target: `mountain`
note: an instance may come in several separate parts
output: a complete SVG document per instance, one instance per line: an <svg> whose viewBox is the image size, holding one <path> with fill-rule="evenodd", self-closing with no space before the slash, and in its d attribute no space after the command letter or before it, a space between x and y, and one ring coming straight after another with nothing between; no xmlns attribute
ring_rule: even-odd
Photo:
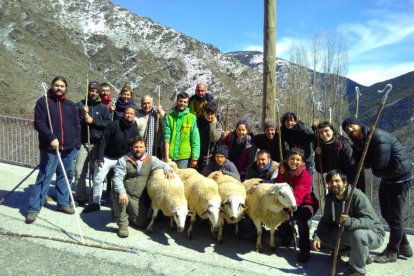
<svg viewBox="0 0 414 276"><path fill-rule="evenodd" d="M168 110L172 105L178 91L185 91L193 95L196 83L203 81L207 82L209 91L217 97L221 94L222 99L231 99L229 121L236 121L238 116L246 116L253 122L258 121L261 115L260 105L262 100L262 75L255 70L220 52L216 47L198 41L174 30L156 23L147 18L136 15L106 0L91 0L87 1L71 0L66 1L40 0L35 2L27 0L13 1L0 0L0 89L2 97L1 106L2 113L31 118L33 105L37 98L43 95L40 83L45 82L49 83L54 76L61 75L68 79L69 99L77 101L84 97L87 80L108 81L117 92L126 81L130 81L137 101L146 93L158 98L155 92L157 86L161 86L161 103ZM248 98L249 104L243 102Z"/></svg>

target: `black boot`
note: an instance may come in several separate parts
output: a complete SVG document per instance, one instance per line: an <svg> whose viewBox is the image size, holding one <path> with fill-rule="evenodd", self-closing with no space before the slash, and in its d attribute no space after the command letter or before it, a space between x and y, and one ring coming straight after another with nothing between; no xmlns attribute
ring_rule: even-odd
<svg viewBox="0 0 414 276"><path fill-rule="evenodd" d="M413 252L412 249L409 244L401 244L399 248L399 249L398 255L405 256L403 257L409 258L413 256Z"/></svg>
<svg viewBox="0 0 414 276"><path fill-rule="evenodd" d="M374 258L374 262L379 263L383 263L396 262L397 260L397 252L393 250L389 249L385 249L381 254L375 257Z"/></svg>

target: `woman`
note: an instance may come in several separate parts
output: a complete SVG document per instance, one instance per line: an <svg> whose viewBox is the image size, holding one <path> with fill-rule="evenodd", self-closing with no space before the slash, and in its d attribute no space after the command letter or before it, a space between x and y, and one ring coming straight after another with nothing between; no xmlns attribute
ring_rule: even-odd
<svg viewBox="0 0 414 276"><path fill-rule="evenodd" d="M235 130L230 132L225 138L224 143L228 146L229 157L228 159L234 163L240 175L241 181L244 181L248 169L254 161L257 148L252 141L253 134L249 132L247 120L242 119L237 122Z"/></svg>
<svg viewBox="0 0 414 276"><path fill-rule="evenodd" d="M115 104L116 106L114 113L114 120L116 120L122 118L125 108L129 106L133 106L135 109L135 111L139 110L137 109L133 95L132 88L131 88L129 83L127 82L122 88L120 92L119 96Z"/></svg>
<svg viewBox="0 0 414 276"><path fill-rule="evenodd" d="M316 170L320 173L326 173L334 169L338 169L346 175L350 184L352 184L355 177L357 164L355 160L352 147L348 139L343 136L338 134L336 130L331 123L325 121L318 124L317 129L317 133L319 137L318 141L315 144L315 158L314 156ZM358 183L357 188L365 192L364 178L362 174Z"/></svg>
<svg viewBox="0 0 414 276"><path fill-rule="evenodd" d="M299 247L300 251L297 257L299 262L307 262L310 256L310 251L309 228L308 222L316 212L319 206L318 200L311 191L312 183L312 178L306 169L306 165L304 161L304 151L299 148L292 148L289 152L286 160L282 161L279 169L279 173L275 181L277 183L281 183L286 182L291 186L296 200L297 210L293 214L291 221L296 221L299 232ZM293 237L293 230L289 221L288 221L279 226L278 232L282 237L282 244L289 245Z"/></svg>

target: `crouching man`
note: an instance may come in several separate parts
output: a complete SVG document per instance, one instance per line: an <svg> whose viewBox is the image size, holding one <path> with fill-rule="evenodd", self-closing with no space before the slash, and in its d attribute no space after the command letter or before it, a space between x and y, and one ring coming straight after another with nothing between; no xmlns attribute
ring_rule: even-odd
<svg viewBox="0 0 414 276"><path fill-rule="evenodd" d="M144 138L136 137L132 143L131 150L117 161L114 170L113 187L114 191L111 193L113 205L114 218L119 228L117 233L119 237L124 238L129 236L128 227L130 221L134 226L142 228L147 226L147 216L150 204L149 197L146 190L146 185L151 172L156 169L163 169L167 179L173 178L173 171L170 166L156 157L147 155L146 150L145 142Z"/></svg>
<svg viewBox="0 0 414 276"><path fill-rule="evenodd" d="M335 249L338 230L340 229L340 224L344 223L344 231L342 235L340 251L350 251L348 266L344 275L366 275L365 265L372 262L368 251L379 248L383 242L385 234L384 227L374 210L367 196L359 189L355 189L352 197L350 209L348 216L344 214L347 200L350 194L352 187L347 184L347 176L338 170L332 170L327 174L326 179L329 192L325 200L325 205L323 215L314 234L312 244L314 250L319 251L321 247L333 250Z"/></svg>

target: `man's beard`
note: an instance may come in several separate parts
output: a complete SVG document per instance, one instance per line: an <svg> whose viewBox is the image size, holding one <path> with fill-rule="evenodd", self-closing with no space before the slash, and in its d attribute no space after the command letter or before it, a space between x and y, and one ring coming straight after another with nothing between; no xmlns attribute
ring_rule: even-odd
<svg viewBox="0 0 414 276"><path fill-rule="evenodd" d="M339 195L341 191L340 191L339 187L331 187L333 188L329 189L330 194L334 195L335 196Z"/></svg>

